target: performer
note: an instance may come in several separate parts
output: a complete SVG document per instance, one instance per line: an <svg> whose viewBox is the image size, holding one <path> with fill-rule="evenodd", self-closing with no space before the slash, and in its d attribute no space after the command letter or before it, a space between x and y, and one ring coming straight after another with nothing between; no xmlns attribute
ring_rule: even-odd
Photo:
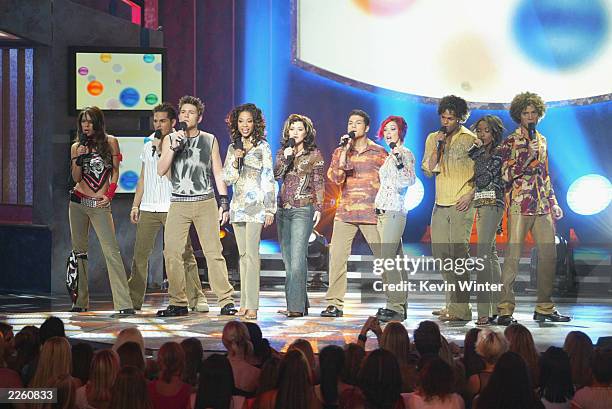
<svg viewBox="0 0 612 409"><path fill-rule="evenodd" d="M427 177L435 175L435 201L431 221L432 254L436 262L436 266L441 265L442 275L449 290L454 287L455 291L446 291L446 306L442 310L432 312L444 321L471 321L471 308L469 302L469 293L462 290L459 283L469 281L469 272L461 274L455 272L446 261L451 259L453 267L469 258L469 240L474 218L474 209L471 203L474 192L472 179L474 174L474 163L468 156L468 151L476 139L475 135L468 129L462 125L467 119L469 114L466 100L451 94L442 98L438 107L441 129L431 133L427 136L422 168Z"/></svg>
<svg viewBox="0 0 612 409"><path fill-rule="evenodd" d="M223 177L226 184L233 187L233 195L230 207L230 217L237 243L240 257L240 273L241 283L239 315L244 315L246 319L257 319L257 312L259 305L260 263L259 247L262 228L266 228L273 223L276 210L276 196L271 149L265 138L265 123L261 110L252 103L247 103L234 108L227 116L226 121L232 142L228 149L223 170Z"/></svg>
<svg viewBox="0 0 612 409"><path fill-rule="evenodd" d="M106 134L103 112L96 106L86 108L78 115L77 126L77 137L71 147L71 173L76 185L70 192L69 217L73 252L78 261L78 285L77 298L72 307L71 312L86 312L89 307L88 276L87 257L89 226L92 225L98 237L106 262L113 299L114 309L118 312L112 316L117 317L134 315L134 310L129 295L127 279L115 233L110 204L114 196L117 185L121 155L117 138Z"/></svg>
<svg viewBox="0 0 612 409"><path fill-rule="evenodd" d="M219 221L223 226L229 219L229 201L227 195L227 188L223 182L223 174L218 142L212 134L199 130L197 126L201 122L204 109L204 105L198 97L184 96L179 101L179 121L184 122L185 129L170 133L162 142L162 155L158 163L157 169L160 176L167 175L172 185L172 196L164 235L165 247L164 252L168 282L169 305L166 309L158 311L158 317L188 315L188 299L186 293L186 280L183 258L191 224L195 226L207 262L209 281L221 307L221 315L234 315L236 312L232 298L233 288L228 280L227 267L223 256L219 233ZM220 196L218 209L213 188L213 178Z"/></svg>
<svg viewBox="0 0 612 409"><path fill-rule="evenodd" d="M499 150L504 130L503 123L499 117L491 115L486 115L475 122L472 127L478 138L468 153L470 157L474 162L474 172L475 194L472 205L476 208L476 223L478 239L477 253L484 266L484 269L477 269L477 283L482 284L500 284L501 269L496 249L496 233L500 229L504 208L504 183L501 177L501 167L502 163ZM494 322L497 316L497 303L499 299L499 292L479 290L477 294L478 325L486 325Z"/></svg>
<svg viewBox="0 0 612 409"><path fill-rule="evenodd" d="M384 259L394 259L397 254L403 254L402 248L402 237L406 223L406 215L408 211L405 202L407 188L415 183L414 157L411 151L403 145L407 129L407 124L404 118L397 116L390 116L382 122L378 132L379 139L384 138L391 149L391 153L386 159L379 171L380 185L375 201L377 220L377 227L381 242L380 257ZM386 286L386 307L378 310L376 316L381 322L394 321L403 321L406 317L407 291L396 290L391 291ZM401 284L407 277L403 276L400 269L395 268L384 271L382 276L383 284Z"/></svg>
<svg viewBox="0 0 612 409"><path fill-rule="evenodd" d="M307 292L307 284L308 264L307 260L309 237L313 229L320 221L324 195L324 161L321 153L315 143L316 131L311 120L303 115L291 114L284 123L281 143L282 147L277 152L274 173L276 179L283 182L278 199L278 213L277 220L278 236L286 272L285 288L287 309L280 312L290 318L307 316L309 304Z"/></svg>
<svg viewBox="0 0 612 409"><path fill-rule="evenodd" d="M361 110L353 110L349 114L346 134L341 137L340 146L334 151L327 175L332 182L341 187L341 196L337 207L330 246L329 263L329 287L326 294L327 308L320 313L324 317L341 317L343 313L344 298L347 286L347 264L355 234L360 230L368 243L375 257L378 257L380 239L376 226L377 221L374 205L374 199L380 186L378 173L387 156L386 150L366 137L370 122L369 114Z"/></svg>
<svg viewBox="0 0 612 409"><path fill-rule="evenodd" d="M544 115L546 107L541 97L531 92L524 92L514 97L510 107L510 116L519 126L501 145L500 153L502 160L502 179L511 185L508 206L508 229L509 241L501 277L502 289L498 306L499 317L497 321L498 325L508 325L517 321L512 317L515 307L515 297L513 287L518 270L520 256L525 236L530 230L535 241L538 253L537 276L538 285L537 298L533 319L537 321L568 322L571 318L558 313L551 298L556 261L555 234L554 221L563 218L563 210L559 207L551 182L549 173L547 143L546 138L534 129Z"/></svg>
<svg viewBox="0 0 612 409"><path fill-rule="evenodd" d="M144 300L147 283L148 269L148 260L154 246L157 234L161 227L165 226L172 193L172 187L168 179L157 174L157 166L161 153L161 142L169 133L173 132L177 117L176 110L170 103L165 102L153 108L153 122L155 133L150 136L151 140L145 143L141 157L142 165L130 215L131 222L137 224L131 275L129 280L130 294L134 308L140 310ZM190 239L188 239L183 258L186 280L186 289L189 301L189 306L193 311L208 312L209 308L201 284L197 264Z"/></svg>

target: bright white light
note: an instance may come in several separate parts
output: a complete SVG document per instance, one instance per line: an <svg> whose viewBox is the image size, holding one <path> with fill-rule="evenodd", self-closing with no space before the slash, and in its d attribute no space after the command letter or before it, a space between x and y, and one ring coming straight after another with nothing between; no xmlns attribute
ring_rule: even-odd
<svg viewBox="0 0 612 409"><path fill-rule="evenodd" d="M594 215L606 209L612 199L612 185L606 177L595 174L590 174L581 177L574 181L569 187L567 195L567 203L573 212L583 215Z"/></svg>
<svg viewBox="0 0 612 409"><path fill-rule="evenodd" d="M404 205L403 207L405 211L409 211L415 208L420 204L423 199L424 195L424 188L423 184L420 179L416 177L415 183L408 188L407 193L404 200Z"/></svg>

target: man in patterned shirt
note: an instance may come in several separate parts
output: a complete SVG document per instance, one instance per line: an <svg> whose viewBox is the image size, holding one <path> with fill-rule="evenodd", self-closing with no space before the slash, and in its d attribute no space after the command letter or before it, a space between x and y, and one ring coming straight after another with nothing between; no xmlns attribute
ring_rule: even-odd
<svg viewBox="0 0 612 409"><path fill-rule="evenodd" d="M515 96L511 104L510 111L511 118L520 126L501 144L500 153L503 161L502 168L502 179L509 184L508 215L508 229L509 239L501 279L503 285L498 306L499 317L497 321L499 325L508 325L517 321L512 316L515 306L515 298L513 286L518 270L520 256L525 236L531 230L538 252L537 277L538 284L536 306L533 319L537 321L569 322L571 317L560 315L556 310L551 298L556 259L554 220L563 218L563 211L558 205L549 175L547 144L545 137L535 130L535 126L543 116L546 108L540 96L528 91Z"/></svg>
<svg viewBox="0 0 612 409"><path fill-rule="evenodd" d="M368 114L361 110L354 110L349 113L346 135L341 137L341 146L334 151L327 175L332 182L341 187L341 195L336 212L330 246L329 287L326 296L328 306L320 315L324 317L341 317L347 285L347 264L353 240L359 229L376 257L380 240L378 232L374 201L380 185L378 173L387 156L385 149L367 138L370 121Z"/></svg>

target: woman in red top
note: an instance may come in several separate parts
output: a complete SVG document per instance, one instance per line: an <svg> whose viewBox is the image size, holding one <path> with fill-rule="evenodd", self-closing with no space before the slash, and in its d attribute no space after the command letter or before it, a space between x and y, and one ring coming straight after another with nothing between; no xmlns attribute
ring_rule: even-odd
<svg viewBox="0 0 612 409"><path fill-rule="evenodd" d="M163 344L158 353L157 363L160 369L160 373L158 379L149 383L148 390L153 409L188 409L190 405L191 385L182 381L182 374L185 367L185 355L181 346L175 342L168 342Z"/></svg>

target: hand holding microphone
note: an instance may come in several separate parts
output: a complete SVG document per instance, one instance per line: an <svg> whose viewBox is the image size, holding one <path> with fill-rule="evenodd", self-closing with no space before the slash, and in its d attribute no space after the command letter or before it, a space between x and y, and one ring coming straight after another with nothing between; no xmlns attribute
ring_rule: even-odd
<svg viewBox="0 0 612 409"><path fill-rule="evenodd" d="M154 134L154 139L161 139L162 135L161 130L156 130ZM157 150L157 147L154 143L152 146L152 156L154 156Z"/></svg>
<svg viewBox="0 0 612 409"><path fill-rule="evenodd" d="M397 163L396 165L397 169L401 169L405 166L402 162L402 158L396 143L392 141L389 145L389 146L392 150L392 154L395 156Z"/></svg>
<svg viewBox="0 0 612 409"><path fill-rule="evenodd" d="M286 148L284 150L284 155L285 159L289 162L293 162L295 155L294 149L295 143L295 139L293 138L289 138L287 142Z"/></svg>
<svg viewBox="0 0 612 409"><path fill-rule="evenodd" d="M537 137L535 125L535 123L529 123L528 126L529 152L529 156L535 159L536 160L538 160L539 144Z"/></svg>
<svg viewBox="0 0 612 409"><path fill-rule="evenodd" d="M244 146L243 142L242 137L238 137L235 141L233 145L234 145L234 154L236 158L237 166L237 167L240 173L241 172L244 164Z"/></svg>
<svg viewBox="0 0 612 409"><path fill-rule="evenodd" d="M356 136L355 131L351 131L347 134L342 136L340 142L338 146L341 147L345 148L345 151L349 149L355 137Z"/></svg>
<svg viewBox="0 0 612 409"><path fill-rule="evenodd" d="M181 151L184 147L186 135L185 133L187 128L186 122L179 122L177 129L172 135L170 149L176 152Z"/></svg>

